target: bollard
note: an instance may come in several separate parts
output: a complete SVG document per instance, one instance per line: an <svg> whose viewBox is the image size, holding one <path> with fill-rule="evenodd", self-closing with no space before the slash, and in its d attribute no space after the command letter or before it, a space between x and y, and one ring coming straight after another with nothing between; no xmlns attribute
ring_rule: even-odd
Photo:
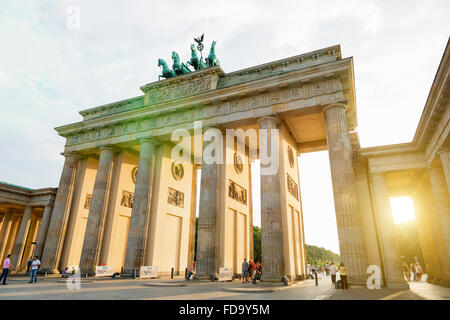
<svg viewBox="0 0 450 320"><path fill-rule="evenodd" d="M173 279L174 273L174 269L172 266L171 271L171 279Z"/></svg>
<svg viewBox="0 0 450 320"><path fill-rule="evenodd" d="M188 269L186 267L185 269L185 278L186 278L188 273Z"/></svg>
<svg viewBox="0 0 450 320"><path fill-rule="evenodd" d="M133 269L132 275L133 279L136 279L136 269Z"/></svg>
<svg viewBox="0 0 450 320"><path fill-rule="evenodd" d="M318 286L318 278L317 271L315 271L315 285Z"/></svg>

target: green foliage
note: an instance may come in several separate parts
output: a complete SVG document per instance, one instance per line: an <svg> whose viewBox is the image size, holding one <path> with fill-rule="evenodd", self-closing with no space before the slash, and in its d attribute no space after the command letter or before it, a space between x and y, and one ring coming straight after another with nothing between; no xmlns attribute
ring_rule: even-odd
<svg viewBox="0 0 450 320"><path fill-rule="evenodd" d="M313 264L324 265L327 263L333 262L337 265L340 261L340 257L339 254L337 254L331 251L324 248L306 244L307 263Z"/></svg>
<svg viewBox="0 0 450 320"><path fill-rule="evenodd" d="M198 228L198 220L200 219L196 218L195 219L195 237L194 254L194 261L197 261L197 244Z"/></svg>
<svg viewBox="0 0 450 320"><path fill-rule="evenodd" d="M253 226L253 256L255 262L261 262L261 257L262 259L261 252L261 230L259 227L255 226Z"/></svg>

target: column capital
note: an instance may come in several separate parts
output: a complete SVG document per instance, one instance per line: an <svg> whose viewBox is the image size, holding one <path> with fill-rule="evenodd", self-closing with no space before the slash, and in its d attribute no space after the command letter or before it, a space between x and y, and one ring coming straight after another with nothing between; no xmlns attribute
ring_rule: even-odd
<svg viewBox="0 0 450 320"><path fill-rule="evenodd" d="M342 103L332 103L334 104L330 104L324 107L323 106L322 112L324 113L328 110L334 108L342 108L344 109L344 113L347 109L347 105Z"/></svg>
<svg viewBox="0 0 450 320"><path fill-rule="evenodd" d="M77 159L77 160L81 158L81 155L77 153L71 152L61 152L60 155L64 156L66 158L70 157L73 158Z"/></svg>
<svg viewBox="0 0 450 320"><path fill-rule="evenodd" d="M264 116L258 119L257 122L257 123L260 128L267 129L273 129L278 128L281 124L281 122L279 118L275 115L271 115L269 116Z"/></svg>
<svg viewBox="0 0 450 320"><path fill-rule="evenodd" d="M426 170L427 173L434 173L439 171L443 171L442 167L435 165L431 165L427 167Z"/></svg>
<svg viewBox="0 0 450 320"><path fill-rule="evenodd" d="M111 146L102 146L98 148L100 151L107 150L111 150L113 152L117 152L117 149Z"/></svg>
<svg viewBox="0 0 450 320"><path fill-rule="evenodd" d="M143 138L138 140L139 145L140 144L149 142L148 143L154 144L152 145L156 146L160 144L162 143L157 139L152 137L147 137L149 138Z"/></svg>
<svg viewBox="0 0 450 320"><path fill-rule="evenodd" d="M444 146L446 147L442 147L438 150L437 154L440 155L446 153L450 153L450 146Z"/></svg>
<svg viewBox="0 0 450 320"><path fill-rule="evenodd" d="M371 175L369 176L374 177L385 177L386 175L386 173L384 172L374 172L369 174Z"/></svg>

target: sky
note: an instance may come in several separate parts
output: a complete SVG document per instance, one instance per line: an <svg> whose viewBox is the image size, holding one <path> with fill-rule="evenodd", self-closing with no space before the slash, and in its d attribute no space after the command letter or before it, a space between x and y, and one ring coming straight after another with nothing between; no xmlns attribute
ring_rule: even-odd
<svg viewBox="0 0 450 320"><path fill-rule="evenodd" d="M0 180L32 188L57 187L63 163L64 140L52 128L82 120L77 111L140 95L140 86L155 81L160 73L157 63L158 57L170 62L170 53L175 49L183 60L189 59L191 39L205 33L205 47L209 48L212 39L217 41L216 52L225 73L334 45L340 44L343 57L354 57L359 136L363 147L411 141L449 36L450 26L450 2L446 0L422 1L355 1L229 1L108 1L104 0L88 1L17 1L1 0L0 17ZM302 155L299 159L306 242L338 251L336 225L327 152ZM255 215L255 225L259 223L259 213ZM72 19L78 10L80 20ZM255 211L260 209L256 202Z"/></svg>

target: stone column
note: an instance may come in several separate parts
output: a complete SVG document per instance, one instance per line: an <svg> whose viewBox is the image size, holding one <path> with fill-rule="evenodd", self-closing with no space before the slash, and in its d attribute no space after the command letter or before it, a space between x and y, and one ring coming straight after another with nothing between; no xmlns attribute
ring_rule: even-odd
<svg viewBox="0 0 450 320"><path fill-rule="evenodd" d="M384 174L376 174L372 176L372 182L374 194L376 211L376 222L379 233L382 250L382 258L384 263L385 285L390 288L396 288L400 287L407 288L407 285L403 276L400 254L392 212L390 204L389 194Z"/></svg>
<svg viewBox="0 0 450 320"><path fill-rule="evenodd" d="M215 163L209 164L205 163L205 157L202 157L201 180L199 213L197 241L197 252L196 279L210 279L211 275L217 272L216 268L216 259L218 255L218 232L217 223L219 216L220 207L219 176L219 168L220 164ZM203 149L208 145L203 144Z"/></svg>
<svg viewBox="0 0 450 320"><path fill-rule="evenodd" d="M50 222L48 229L41 261L42 265L41 272L55 273L59 272L57 268L59 261L62 248L69 214L70 210L75 179L78 163L78 156L73 154L68 153L63 155L65 156L65 161L58 189L55 200Z"/></svg>
<svg viewBox="0 0 450 320"><path fill-rule="evenodd" d="M261 245L263 270L262 281L273 281L280 282L282 278L285 274L284 270L282 216L281 199L281 189L279 172L272 175L261 175L260 181L261 187ZM267 149L271 154L275 149L279 149L280 141L271 141L271 130L278 130L278 119L274 117L268 116L258 120L259 129L267 129L267 141L260 141L260 145L267 142Z"/></svg>
<svg viewBox="0 0 450 320"><path fill-rule="evenodd" d="M331 173L339 240L341 261L347 266L348 282L351 284L365 284L367 277L366 271L367 265L367 256L360 215L358 199L355 182L355 176L352 161L352 151L346 115L346 106L342 104L333 104L323 108L326 124L326 130Z"/></svg>
<svg viewBox="0 0 450 320"><path fill-rule="evenodd" d="M444 173L447 186L447 189L450 195L450 147L447 147L442 149L439 152L439 154L441 161Z"/></svg>
<svg viewBox="0 0 450 320"><path fill-rule="evenodd" d="M14 245L13 254L11 259L11 263L19 269L21 262L23 253L26 243L28 232L30 225L32 213L32 207L27 206L24 211L23 217L20 225L19 232L16 238L15 244Z"/></svg>
<svg viewBox="0 0 450 320"><path fill-rule="evenodd" d="M152 195L155 157L156 142L151 139L143 139L140 143L140 151L137 176L136 181L132 211L130 222L127 245L124 269L124 273L130 273L134 269L138 270L144 265L146 248L150 217L150 211Z"/></svg>
<svg viewBox="0 0 450 320"><path fill-rule="evenodd" d="M36 241L36 245L34 253L35 256L41 257L44 249L45 241L47 234L51 216L53 207L49 204L47 204L44 209L44 211L41 223Z"/></svg>
<svg viewBox="0 0 450 320"><path fill-rule="evenodd" d="M195 241L196 219L197 193L197 174L198 166L194 164L193 167L193 172L191 186L191 196L190 211L189 234L188 260L187 267L189 271L194 271L195 245Z"/></svg>
<svg viewBox="0 0 450 320"><path fill-rule="evenodd" d="M445 181L443 169L439 167L431 167L427 169L427 171L430 177L431 186L435 204L437 216L433 224L435 236L441 239L442 243L438 244L438 252L440 264L441 264L442 276L441 285L450 286L450 229L450 200Z"/></svg>
<svg viewBox="0 0 450 320"><path fill-rule="evenodd" d="M114 149L110 147L101 147L96 177L94 185L92 200L88 216L88 220L86 229L84 239L80 262L80 273L93 274L95 270L95 266L98 265L101 245L103 236L103 230L107 208L113 163L114 155Z"/></svg>
<svg viewBox="0 0 450 320"><path fill-rule="evenodd" d="M10 211L6 213L4 218L3 220L2 227L0 231L0 260L3 261L3 258L4 254L9 254L5 252L5 251L10 232L12 227L13 221L13 217L14 213L12 209Z"/></svg>

